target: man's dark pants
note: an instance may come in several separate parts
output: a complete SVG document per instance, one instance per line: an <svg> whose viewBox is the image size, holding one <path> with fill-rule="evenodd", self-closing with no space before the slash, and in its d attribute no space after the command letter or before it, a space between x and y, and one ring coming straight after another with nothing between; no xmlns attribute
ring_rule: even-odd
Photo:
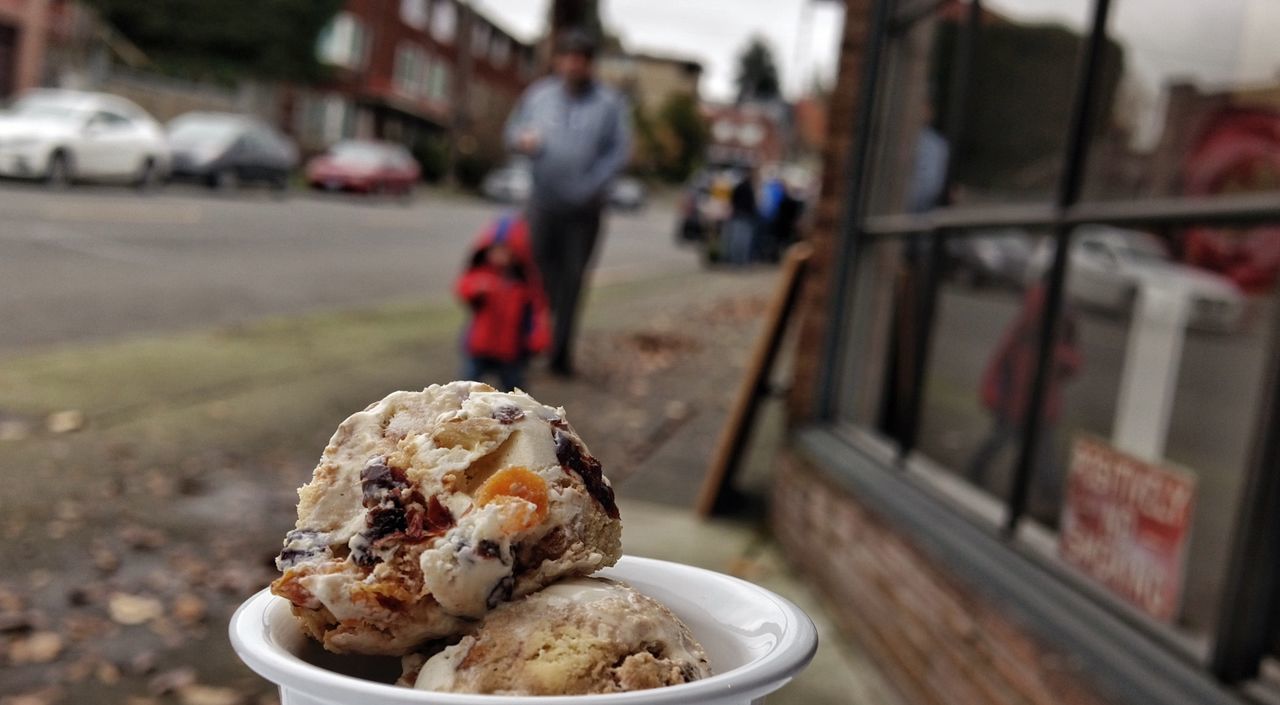
<svg viewBox="0 0 1280 705"><path fill-rule="evenodd" d="M580 295L587 270L599 235L602 208L600 203L594 202L580 207L553 207L532 203L528 206L528 213L534 259L539 268L554 322L553 338L549 353L551 370L565 374L572 371L572 343L576 328Z"/></svg>

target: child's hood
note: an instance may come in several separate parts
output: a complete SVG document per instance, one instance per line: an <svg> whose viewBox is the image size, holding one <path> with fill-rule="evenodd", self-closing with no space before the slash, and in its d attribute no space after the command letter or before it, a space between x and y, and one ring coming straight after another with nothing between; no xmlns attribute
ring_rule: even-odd
<svg viewBox="0 0 1280 705"><path fill-rule="evenodd" d="M517 214L511 213L502 216L484 228L474 242L471 251L472 256L494 245L502 244L509 248L517 260L529 271L535 271L531 248L529 232L526 220Z"/></svg>

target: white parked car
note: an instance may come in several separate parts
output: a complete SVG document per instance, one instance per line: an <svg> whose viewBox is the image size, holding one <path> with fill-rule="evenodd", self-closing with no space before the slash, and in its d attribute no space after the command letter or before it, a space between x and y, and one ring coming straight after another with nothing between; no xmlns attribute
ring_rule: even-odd
<svg viewBox="0 0 1280 705"><path fill-rule="evenodd" d="M146 186L163 179L169 166L169 150L163 128L142 109L128 100L107 94L62 90L36 90L28 93L0 115L0 176L46 180L52 185L61 186L77 181L124 181Z"/></svg>
<svg viewBox="0 0 1280 705"><path fill-rule="evenodd" d="M1068 265L1067 296L1074 303L1116 314L1130 311L1140 288L1149 283L1184 292L1190 298L1189 327L1227 332L1239 329L1245 310L1245 296L1236 284L1224 276L1173 261L1162 241L1146 233L1107 226L1092 225L1079 228L1073 238ZM1043 241L1028 265L1028 275L1032 279L1042 277L1049 264L1053 248L1052 241Z"/></svg>
<svg viewBox="0 0 1280 705"><path fill-rule="evenodd" d="M515 158L504 166L488 173L481 184L481 192L486 198L505 203L524 203L532 193L532 167L527 159Z"/></svg>

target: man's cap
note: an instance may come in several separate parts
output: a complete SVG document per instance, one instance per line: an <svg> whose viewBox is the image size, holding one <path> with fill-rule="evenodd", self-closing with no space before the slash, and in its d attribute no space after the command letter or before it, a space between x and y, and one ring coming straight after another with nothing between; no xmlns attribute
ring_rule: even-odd
<svg viewBox="0 0 1280 705"><path fill-rule="evenodd" d="M561 33L557 40L555 49L557 54L578 54L591 59L595 56L597 49L597 42L591 34L579 28L572 28Z"/></svg>

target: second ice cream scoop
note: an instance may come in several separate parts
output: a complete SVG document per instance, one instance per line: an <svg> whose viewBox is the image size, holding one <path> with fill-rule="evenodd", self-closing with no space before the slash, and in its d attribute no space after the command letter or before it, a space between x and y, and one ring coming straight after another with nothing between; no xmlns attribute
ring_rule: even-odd
<svg viewBox="0 0 1280 705"><path fill-rule="evenodd" d="M711 674L706 655L686 625L660 603L617 581L593 578L567 579L489 613L471 635L427 659L411 656L406 658L403 682L419 689L446 692L515 695L582 695L641 690L695 681Z"/></svg>

